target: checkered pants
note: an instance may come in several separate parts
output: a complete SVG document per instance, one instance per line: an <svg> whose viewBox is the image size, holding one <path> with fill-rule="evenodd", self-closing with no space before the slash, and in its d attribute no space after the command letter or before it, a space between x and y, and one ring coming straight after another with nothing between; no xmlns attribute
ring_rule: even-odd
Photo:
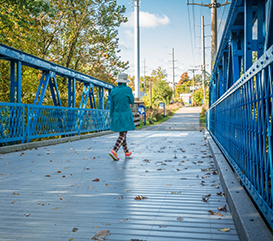
<svg viewBox="0 0 273 241"><path fill-rule="evenodd" d="M116 152L118 151L121 145L122 145L122 146L124 150L124 152L128 152L127 144L126 139L127 131L125 132L119 132L119 136L117 140L113 150Z"/></svg>

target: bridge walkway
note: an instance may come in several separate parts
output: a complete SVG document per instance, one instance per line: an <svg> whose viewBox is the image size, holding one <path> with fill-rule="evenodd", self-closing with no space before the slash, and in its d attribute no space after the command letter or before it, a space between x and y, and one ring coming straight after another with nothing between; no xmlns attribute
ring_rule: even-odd
<svg viewBox="0 0 273 241"><path fill-rule="evenodd" d="M0 155L0 241L13 240L28 241L32 240L47 241L89 240L100 230L105 230L105 240L123 241L127 240L140 241L178 241L239 240L239 238L216 171L211 153L199 125L199 108L181 108L173 117L164 123L128 133L128 145L133 153L132 158L124 159L122 151L118 152L121 160L117 162L111 160L108 153L112 148L117 137L117 133L93 138Z"/></svg>

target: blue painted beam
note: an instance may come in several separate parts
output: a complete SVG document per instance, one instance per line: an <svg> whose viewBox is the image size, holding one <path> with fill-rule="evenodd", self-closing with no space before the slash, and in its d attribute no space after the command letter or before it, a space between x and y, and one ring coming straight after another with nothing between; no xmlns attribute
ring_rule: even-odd
<svg viewBox="0 0 273 241"><path fill-rule="evenodd" d="M244 0L244 43L244 71L245 73L252 64L252 35L253 17L253 11L252 6L253 8L252 0Z"/></svg>
<svg viewBox="0 0 273 241"><path fill-rule="evenodd" d="M24 65L37 69L45 71L50 71L55 72L57 76L58 75L67 78L74 78L78 81L86 83L91 83L95 86L98 87L102 87L108 89L113 89L115 86L111 84L107 83L95 78L81 73L70 69L45 60L16 49L10 47L2 44L0 44L0 57L3 59L15 61L21 61L23 66Z"/></svg>

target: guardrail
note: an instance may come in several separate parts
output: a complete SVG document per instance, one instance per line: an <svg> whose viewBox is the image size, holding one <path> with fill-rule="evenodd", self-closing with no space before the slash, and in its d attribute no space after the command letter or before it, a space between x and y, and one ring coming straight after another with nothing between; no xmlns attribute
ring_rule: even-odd
<svg viewBox="0 0 273 241"><path fill-rule="evenodd" d="M271 227L273 228L273 194L272 190L273 184L273 107L272 103L273 97L273 46L271 46L240 78L237 82L232 85L215 103L213 103L207 113L207 126L211 134L225 155L231 165L238 175L243 185L251 196Z"/></svg>
<svg viewBox="0 0 273 241"><path fill-rule="evenodd" d="M43 138L55 136L74 135L78 135L85 132L101 131L110 129L110 114L109 110L97 109L89 109L66 107L47 106L26 104L10 103L0 102L0 114L1 118L0 133L0 144L5 145L14 142L28 142L37 138Z"/></svg>

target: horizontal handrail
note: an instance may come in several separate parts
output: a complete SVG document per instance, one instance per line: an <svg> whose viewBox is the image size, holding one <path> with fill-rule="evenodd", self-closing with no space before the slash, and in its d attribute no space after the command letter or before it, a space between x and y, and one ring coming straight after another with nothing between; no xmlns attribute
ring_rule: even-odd
<svg viewBox="0 0 273 241"><path fill-rule="evenodd" d="M110 114L109 110L99 109L74 108L68 107L44 106L40 105L24 104L0 102L0 117L1 115L0 124L0 143L5 144L16 141L24 142L26 141L30 141L37 138L43 138L55 136L72 135L79 135L80 133L107 130L110 128Z"/></svg>

